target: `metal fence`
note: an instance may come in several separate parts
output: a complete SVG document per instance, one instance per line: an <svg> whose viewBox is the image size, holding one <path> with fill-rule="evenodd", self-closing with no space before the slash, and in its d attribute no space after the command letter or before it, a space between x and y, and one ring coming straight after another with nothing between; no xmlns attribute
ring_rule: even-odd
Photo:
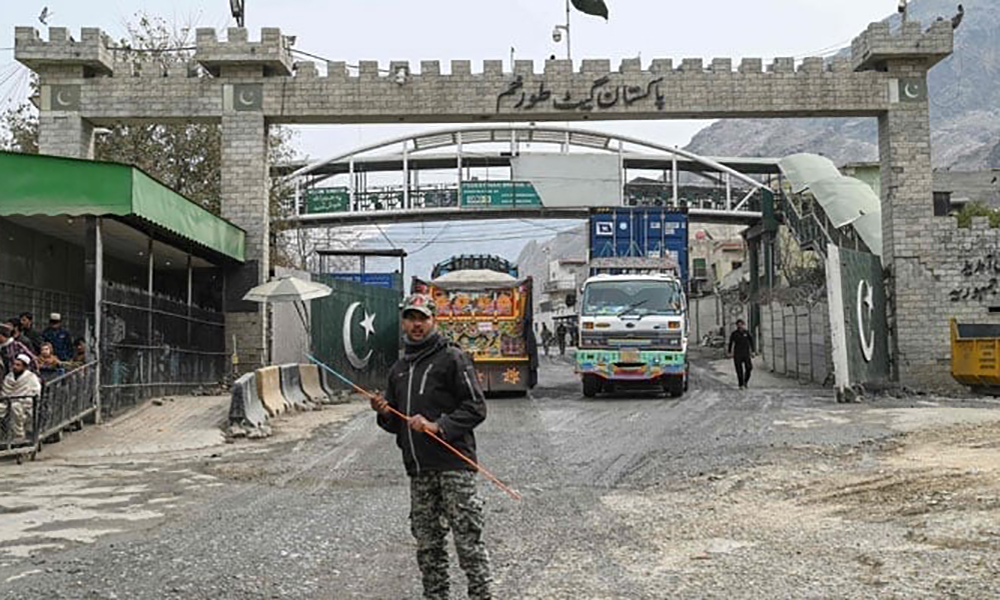
<svg viewBox="0 0 1000 600"><path fill-rule="evenodd" d="M200 387L212 387L220 384L227 376L227 355L225 350L224 315L135 289L105 285L102 303L101 378L102 410L105 415L110 415L121 409L130 407L150 397L191 393Z"/></svg>
<svg viewBox="0 0 1000 600"><path fill-rule="evenodd" d="M97 409L95 381L97 362L94 361L44 383L42 397L36 415L36 428L39 440L44 440L71 424L78 422L91 415Z"/></svg>
<svg viewBox="0 0 1000 600"><path fill-rule="evenodd" d="M58 291L42 289L15 283L0 281L0 320L19 316L23 312L33 313L35 320L33 328L40 332L45 329L50 314L54 312L61 314L64 326L74 337L83 337L85 333L84 297Z"/></svg>
<svg viewBox="0 0 1000 600"><path fill-rule="evenodd" d="M38 439L36 421L36 409L38 405L38 398L31 396L0 398L0 457L17 456L19 461L22 456L36 453Z"/></svg>
<svg viewBox="0 0 1000 600"><path fill-rule="evenodd" d="M62 431L65 427L81 421L94 413L97 408L95 382L97 361L79 367L59 377L44 383L40 397L31 396L0 398L0 457L16 456L19 460L28 454L33 457L40 447L42 441Z"/></svg>
<svg viewBox="0 0 1000 600"><path fill-rule="evenodd" d="M801 381L825 385L829 383L832 376L832 357L828 309L825 301L812 305L790 305L778 302L761 304L760 351L767 366L772 372Z"/></svg>

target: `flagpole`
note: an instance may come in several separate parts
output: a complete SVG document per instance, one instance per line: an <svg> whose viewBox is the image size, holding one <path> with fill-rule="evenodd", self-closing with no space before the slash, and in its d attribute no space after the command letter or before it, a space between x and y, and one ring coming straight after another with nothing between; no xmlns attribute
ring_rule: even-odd
<svg viewBox="0 0 1000 600"><path fill-rule="evenodd" d="M570 17L571 13L570 0L566 0L566 23L565 28L566 32L567 54L567 59L571 61L572 60L571 49Z"/></svg>

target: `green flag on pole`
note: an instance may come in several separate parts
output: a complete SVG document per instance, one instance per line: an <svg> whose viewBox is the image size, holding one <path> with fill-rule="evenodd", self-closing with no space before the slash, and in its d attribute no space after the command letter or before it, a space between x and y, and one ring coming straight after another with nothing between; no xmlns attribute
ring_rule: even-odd
<svg viewBox="0 0 1000 600"><path fill-rule="evenodd" d="M607 21L609 14L608 8L604 0L571 0L573 6L578 10L586 14L603 17Z"/></svg>

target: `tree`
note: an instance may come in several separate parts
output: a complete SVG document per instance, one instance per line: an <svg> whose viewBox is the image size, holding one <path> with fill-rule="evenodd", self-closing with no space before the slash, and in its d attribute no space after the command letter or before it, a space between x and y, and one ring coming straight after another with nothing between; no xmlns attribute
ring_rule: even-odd
<svg viewBox="0 0 1000 600"><path fill-rule="evenodd" d="M118 123L110 126L95 139L95 159L132 164L142 169L164 184L216 214L220 214L221 178L221 126L215 123L155 124ZM133 22L127 25L127 36L118 43L116 60L128 62L134 71L194 68L191 49L194 27L169 27L164 19L138 13ZM27 153L38 153L38 126L37 111L28 101L0 115L0 148ZM292 144L294 132L289 129L271 126L269 136L269 163L291 160L297 154ZM275 180L271 187L270 212L273 219L284 215L288 204L281 199L288 195ZM279 250L272 253L276 262L282 262L287 254ZM208 77L207 73L198 68L199 76ZM32 88L37 91L37 79Z"/></svg>
<svg viewBox="0 0 1000 600"><path fill-rule="evenodd" d="M15 107L6 109L0 116L0 150L34 154L38 152L38 125L37 114L30 102L25 102Z"/></svg>

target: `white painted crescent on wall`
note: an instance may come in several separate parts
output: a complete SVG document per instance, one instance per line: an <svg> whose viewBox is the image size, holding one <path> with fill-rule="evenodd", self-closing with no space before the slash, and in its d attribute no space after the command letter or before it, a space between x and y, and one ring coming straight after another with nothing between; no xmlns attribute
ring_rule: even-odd
<svg viewBox="0 0 1000 600"><path fill-rule="evenodd" d="M859 338L863 355L866 362L871 362L874 356L875 342L875 334L874 329L871 325L871 320L874 308L873 301L873 291L871 286L864 279L858 282L857 295L857 313ZM864 308L867 307L869 322L870 335L865 336L864 317Z"/></svg>
<svg viewBox="0 0 1000 600"><path fill-rule="evenodd" d="M241 105L248 106L252 106L255 101L255 95L253 91L249 90L242 90L239 94L238 99Z"/></svg>
<svg viewBox="0 0 1000 600"><path fill-rule="evenodd" d="M363 359L358 356L353 348L351 332L351 325L353 321L354 313L361 304L360 302L355 302L350 304L345 314L342 330L343 344L346 356L353 367L357 369L366 369L372 354L370 349Z"/></svg>
<svg viewBox="0 0 1000 600"><path fill-rule="evenodd" d="M908 98L915 99L919 98L921 90L920 86L912 83L907 83L904 88L904 93Z"/></svg>
<svg viewBox="0 0 1000 600"><path fill-rule="evenodd" d="M57 105L62 106L70 106L72 102L71 103L72 98L68 99L64 98L65 90L60 90L56 95L56 101Z"/></svg>

